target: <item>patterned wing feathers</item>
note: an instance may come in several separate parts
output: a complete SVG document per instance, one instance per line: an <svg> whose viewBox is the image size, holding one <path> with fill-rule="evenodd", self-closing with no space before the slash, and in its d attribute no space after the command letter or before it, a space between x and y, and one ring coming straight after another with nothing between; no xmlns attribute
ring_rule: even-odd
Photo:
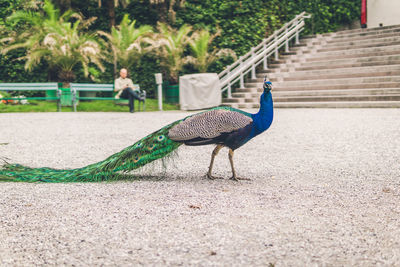
<svg viewBox="0 0 400 267"><path fill-rule="evenodd" d="M216 109L197 114L186 119L170 129L168 135L171 140L178 141L185 141L200 137L201 138L210 139L215 138L224 133L228 133L244 127L252 122L251 118L241 113L222 109Z"/></svg>

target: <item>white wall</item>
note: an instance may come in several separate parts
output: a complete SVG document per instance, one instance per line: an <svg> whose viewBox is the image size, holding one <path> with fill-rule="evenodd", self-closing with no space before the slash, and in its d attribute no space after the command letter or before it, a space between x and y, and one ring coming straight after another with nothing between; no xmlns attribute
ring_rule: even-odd
<svg viewBox="0 0 400 267"><path fill-rule="evenodd" d="M386 26L400 24L400 0L367 0L367 24L368 28L379 27L381 23L383 27Z"/></svg>

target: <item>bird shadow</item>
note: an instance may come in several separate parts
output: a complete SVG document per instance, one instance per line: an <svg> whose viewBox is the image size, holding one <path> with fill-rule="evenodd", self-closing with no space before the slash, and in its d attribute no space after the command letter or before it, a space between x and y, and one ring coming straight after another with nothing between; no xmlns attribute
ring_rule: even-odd
<svg viewBox="0 0 400 267"><path fill-rule="evenodd" d="M186 181L201 182L218 183L222 183L231 182L235 184L247 183L251 183L253 180L243 180L237 181L233 180L228 177L218 177L218 179L210 179L205 175L195 176L191 177L170 175L166 174L161 175L141 174L120 174L116 177L112 177L105 182L111 183L116 182L123 182L142 181L163 182L170 181L168 182L177 181Z"/></svg>
<svg viewBox="0 0 400 267"><path fill-rule="evenodd" d="M160 181L171 180L171 177L155 175L141 174L121 174L123 175L119 175L118 179L112 179L108 180L111 182L126 181Z"/></svg>

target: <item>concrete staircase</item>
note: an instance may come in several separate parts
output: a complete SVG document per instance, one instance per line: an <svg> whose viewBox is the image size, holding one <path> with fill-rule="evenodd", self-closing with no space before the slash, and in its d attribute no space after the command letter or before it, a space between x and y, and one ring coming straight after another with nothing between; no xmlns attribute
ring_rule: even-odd
<svg viewBox="0 0 400 267"><path fill-rule="evenodd" d="M255 79L246 80L245 88L236 89L231 98L223 100L223 104L238 108L259 108L259 96L262 91L262 81L266 74L273 84L273 94L275 107L323 107L327 108L344 107L400 107L400 25L376 28L350 30L301 38L300 45L295 46L291 52L283 54L278 61L271 62L267 71L259 70Z"/></svg>

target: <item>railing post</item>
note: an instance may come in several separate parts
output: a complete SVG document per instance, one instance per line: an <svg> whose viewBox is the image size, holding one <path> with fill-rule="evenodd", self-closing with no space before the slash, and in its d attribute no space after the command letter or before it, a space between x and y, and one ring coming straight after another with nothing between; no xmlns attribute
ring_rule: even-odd
<svg viewBox="0 0 400 267"><path fill-rule="evenodd" d="M252 79L256 79L256 73L255 64L252 64L251 77ZM254 46L251 50L252 56L253 59L255 55L254 48Z"/></svg>
<svg viewBox="0 0 400 267"><path fill-rule="evenodd" d="M277 61L279 58L278 54L279 50L278 52L278 47L277 43L278 37L275 31L275 34L274 41L276 45L275 52L275 60Z"/></svg>
<svg viewBox="0 0 400 267"><path fill-rule="evenodd" d="M243 72L242 72L238 75L240 75L240 88L244 88L244 81ZM240 69L243 64L243 57L242 55L239 59L239 67Z"/></svg>
<svg viewBox="0 0 400 267"><path fill-rule="evenodd" d="M268 69L268 65L267 60L268 59L266 55L263 60L263 69L266 70ZM263 48L264 52L265 51L267 47L266 43L264 43Z"/></svg>
<svg viewBox="0 0 400 267"><path fill-rule="evenodd" d="M231 76L230 68L230 66L227 73L228 85L228 89L227 89L228 91L227 96L228 98L232 98L231 85L230 81L229 80L230 74Z"/></svg>
<svg viewBox="0 0 400 267"><path fill-rule="evenodd" d="M295 44L298 45L299 43L299 30L296 30L295 39ZM298 21L297 19L294 23L296 27L297 26L299 22Z"/></svg>
<svg viewBox="0 0 400 267"><path fill-rule="evenodd" d="M285 40L286 38L285 43L285 52L289 52L289 43L287 35L288 31L288 28L286 26L285 31L285 36L286 36Z"/></svg>
<svg viewBox="0 0 400 267"><path fill-rule="evenodd" d="M268 70L268 64L267 60L268 60L267 56L265 56L263 62L263 70Z"/></svg>

